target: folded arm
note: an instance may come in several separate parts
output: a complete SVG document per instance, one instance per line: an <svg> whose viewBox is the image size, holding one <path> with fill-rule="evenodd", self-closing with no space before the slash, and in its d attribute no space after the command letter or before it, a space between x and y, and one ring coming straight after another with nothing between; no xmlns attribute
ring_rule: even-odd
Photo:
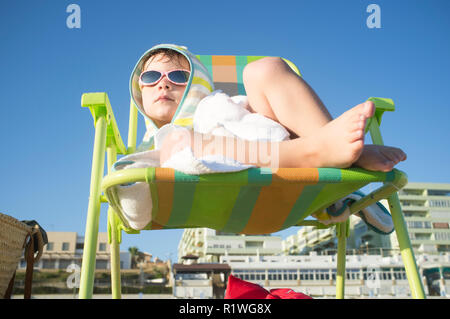
<svg viewBox="0 0 450 319"><path fill-rule="evenodd" d="M309 139L297 139L278 142L262 141L249 141L234 137L215 136L210 134L203 134L184 129L180 129L169 132L164 139L161 146L160 156L161 164L167 161L171 156L187 147L191 148L195 157L199 159L206 156L215 155L220 155L237 161L243 164L252 165L259 167L270 167L274 168L285 167L313 167L313 148L308 145Z"/></svg>

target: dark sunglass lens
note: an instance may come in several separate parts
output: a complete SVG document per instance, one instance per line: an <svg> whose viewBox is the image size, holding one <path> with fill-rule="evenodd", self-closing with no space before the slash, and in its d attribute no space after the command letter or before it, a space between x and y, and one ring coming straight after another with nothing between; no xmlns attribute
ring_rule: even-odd
<svg viewBox="0 0 450 319"><path fill-rule="evenodd" d="M143 83L145 83L150 84L155 82L158 81L161 76L161 73L157 71L148 71L143 73L141 79Z"/></svg>
<svg viewBox="0 0 450 319"><path fill-rule="evenodd" d="M178 83L183 84L188 82L189 76L189 72L183 71L173 71L168 74L170 80L176 83Z"/></svg>

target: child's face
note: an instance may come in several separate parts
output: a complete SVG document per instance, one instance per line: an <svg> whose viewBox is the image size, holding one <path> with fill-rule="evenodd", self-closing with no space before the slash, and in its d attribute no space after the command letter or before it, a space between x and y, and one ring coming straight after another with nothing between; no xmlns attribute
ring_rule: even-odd
<svg viewBox="0 0 450 319"><path fill-rule="evenodd" d="M158 127L170 123L176 111L181 100L186 87L186 85L177 85L169 81L165 75L157 84L151 86L145 86L141 88L142 92L142 100L144 110L147 116L151 118ZM190 70L188 61L183 57L170 59L163 55L159 54L150 58L149 62L146 63L144 71L152 70L161 71L169 71L177 69L181 69Z"/></svg>

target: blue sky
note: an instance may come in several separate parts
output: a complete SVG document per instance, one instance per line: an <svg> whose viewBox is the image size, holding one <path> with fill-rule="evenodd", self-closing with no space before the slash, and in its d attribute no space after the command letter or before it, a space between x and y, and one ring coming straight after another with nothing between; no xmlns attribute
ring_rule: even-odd
<svg viewBox="0 0 450 319"><path fill-rule="evenodd" d="M277 1L276 5L258 1L165 1L5 0L0 2L0 90L1 94L0 133L2 152L0 159L0 211L21 220L34 218L48 231L75 231L84 235L88 200L94 129L91 114L79 104L83 92L108 92L123 138L127 136L129 98L128 87L129 76L136 61L149 47L159 43L173 43L185 45L195 54L254 55L282 56L294 62L334 117L371 96L392 98L396 104L396 111L384 115L382 129L385 144L400 147L407 153L408 159L397 167L407 173L411 182L450 183L449 161L450 157L448 122L450 118L448 95L450 84L450 2L446 0L345 1ZM138 236L124 234L122 250L134 245L161 258L176 257L181 230L144 231ZM68 29L66 7L73 2L81 7L81 29ZM379 5L381 12L381 28L368 29L366 8L373 3ZM99 231L106 231L106 207L102 207ZM292 228L277 234L285 237L298 229ZM143 120L139 121L138 139L143 135Z"/></svg>

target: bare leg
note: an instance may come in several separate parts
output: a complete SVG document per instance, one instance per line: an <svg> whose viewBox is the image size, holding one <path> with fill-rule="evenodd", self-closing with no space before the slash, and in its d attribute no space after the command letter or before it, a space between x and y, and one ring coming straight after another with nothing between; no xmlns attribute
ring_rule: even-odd
<svg viewBox="0 0 450 319"><path fill-rule="evenodd" d="M297 135L302 137L311 135L314 131L331 121L332 117L320 99L310 86L300 77L292 71L290 67L280 58L267 57L248 64L244 70L243 76L244 84L251 109L256 112L266 116L278 122Z"/></svg>
<svg viewBox="0 0 450 319"><path fill-rule="evenodd" d="M373 116L374 108L373 103L365 102L349 110L320 128L312 135L279 142L245 141L232 137L215 137L194 133L188 129L171 131L165 138L162 144L160 155L161 164L166 162L172 155L188 146L194 151L194 155L198 158L209 155L224 155L246 164L256 165L262 167L311 167L328 167L347 168L359 158L363 148L364 128L367 118ZM233 148L234 152L228 152L227 144ZM269 156L261 155L261 149ZM241 149L237 144L243 145Z"/></svg>
<svg viewBox="0 0 450 319"><path fill-rule="evenodd" d="M318 134L319 130L333 120L330 114L320 99L311 87L288 66L281 58L262 58L247 65L244 71L243 78L251 110L266 116L280 123L290 131L294 137L306 137ZM352 164L366 169L380 171L390 171L398 162L406 159L406 154L400 149L386 146L370 145L364 145L359 155ZM330 140L334 140L334 136L330 136Z"/></svg>

